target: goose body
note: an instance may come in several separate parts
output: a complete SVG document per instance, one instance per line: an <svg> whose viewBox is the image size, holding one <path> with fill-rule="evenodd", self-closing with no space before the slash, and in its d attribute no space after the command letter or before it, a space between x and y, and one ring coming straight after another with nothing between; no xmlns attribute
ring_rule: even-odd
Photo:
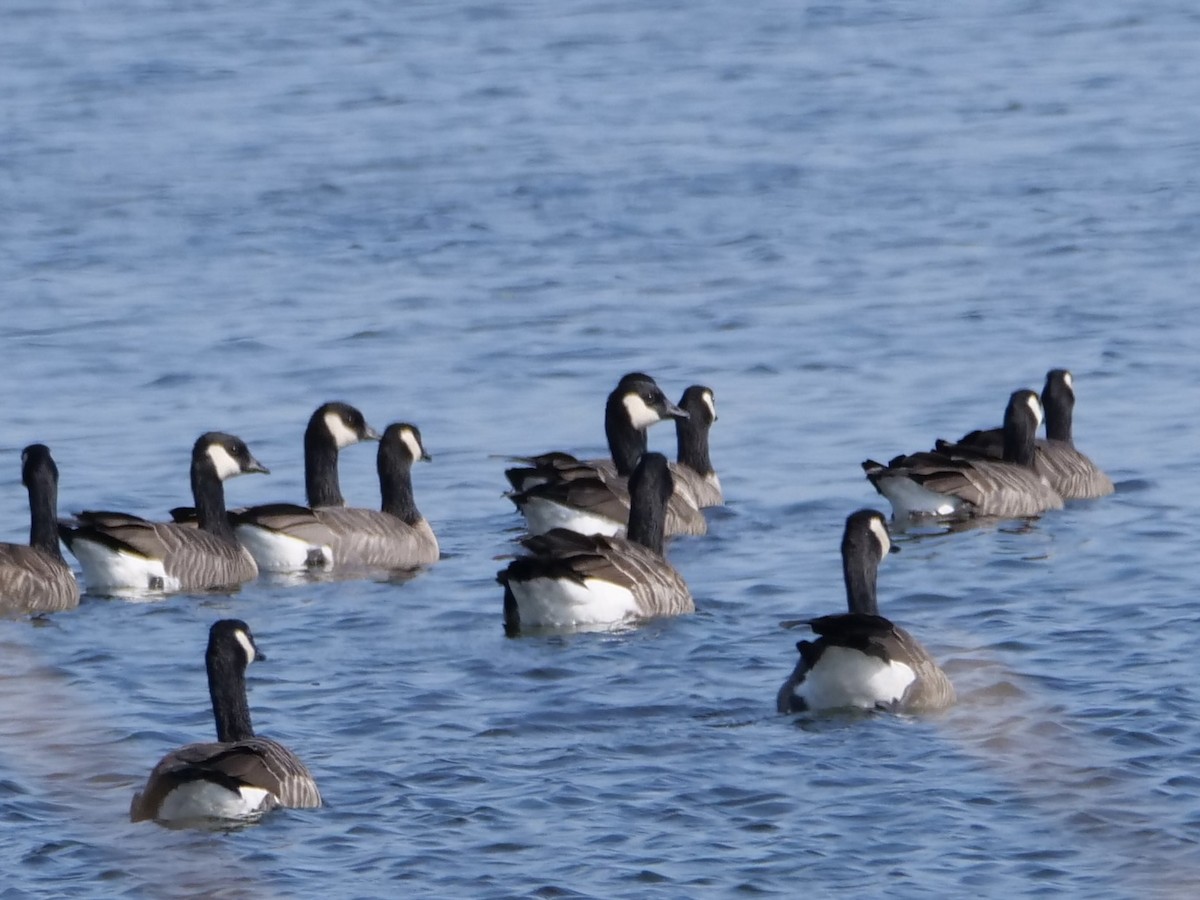
<svg viewBox="0 0 1200 900"><path fill-rule="evenodd" d="M22 480L28 491L31 523L29 544L0 543L0 612L21 614L59 611L73 608L79 604L80 593L77 581L62 555L58 535L57 499L58 471L47 446L33 443L22 451Z"/></svg>
<svg viewBox="0 0 1200 900"><path fill-rule="evenodd" d="M1045 415L1046 439L1035 441L1034 467L1064 500L1097 498L1113 493L1115 489L1112 481L1091 459L1076 448L1073 439L1073 411L1075 400L1072 374L1066 369L1052 369L1047 374L1041 397ZM945 452L969 450L999 459L1003 452L1003 429L989 429L969 433L955 443L939 441L936 449Z"/></svg>
<svg viewBox="0 0 1200 900"><path fill-rule="evenodd" d="M232 515L237 538L254 558L261 571L284 572L315 568L329 568L334 564L335 534L312 513L314 508L344 508L345 501L341 491L337 468L339 451L360 441L379 440L379 434L367 424L362 413L350 404L330 401L318 407L311 416L304 435L305 478L308 506L288 503L263 504L235 511Z"/></svg>
<svg viewBox="0 0 1200 900"><path fill-rule="evenodd" d="M782 713L848 708L879 709L897 712L919 712L943 708L955 702L955 691L947 676L913 636L877 613L876 583L878 564L893 546L882 515L874 510L861 510L848 517L842 544L843 570L847 593L848 612L820 617L806 622L818 637L815 641L799 641L800 660L777 694L777 709Z"/></svg>
<svg viewBox="0 0 1200 900"><path fill-rule="evenodd" d="M249 628L242 620L220 620L211 627L206 659L210 695L217 729L217 742L192 743L168 752L153 769L144 788L131 800L131 821L154 820L177 823L208 819L252 819L276 807L310 808L322 805L319 789L305 765L287 748L274 740L254 735L246 697L245 672L250 662L266 658L259 652Z"/></svg>
<svg viewBox="0 0 1200 900"><path fill-rule="evenodd" d="M953 448L895 457L886 465L870 459L861 464L868 478L877 491L889 500L896 518L989 516L1010 518L1036 516L1047 510L1062 508L1063 499L1033 467L1035 432L1042 419L1042 406L1036 394L1028 389L1012 393L1005 414L1003 458L997 460L965 448Z"/></svg>
<svg viewBox="0 0 1200 900"><path fill-rule="evenodd" d="M509 495L524 517L530 534L535 535L560 527L586 534L623 535L629 508L628 476L647 449L646 428L666 418L686 418L688 413L669 401L651 377L641 373L625 374L606 402L605 428L611 454L609 460L583 460L559 451L521 459L524 465L507 469L505 474L514 489ZM708 525L687 487L677 485L667 507L665 526L667 535L704 535Z"/></svg>
<svg viewBox="0 0 1200 900"><path fill-rule="evenodd" d="M555 529L523 540L528 555L515 558L496 578L505 587L504 608L506 630L512 635L523 629L618 625L631 620L693 612L694 603L684 579L662 556L666 503L674 487L666 459L661 454L647 453L629 478L632 498L626 538L596 534L586 535L565 529Z"/></svg>
<svg viewBox="0 0 1200 900"><path fill-rule="evenodd" d="M339 568L352 567L406 569L438 562L440 551L435 533L416 507L412 492L411 469L414 460L431 460L423 445L419 429L410 423L393 423L387 427L380 441L377 460L382 502L379 510L340 506L290 507L273 515L277 530L287 536L295 536L297 545L306 544L310 549L319 542L327 555L324 565ZM235 512L232 516L239 539L248 543L254 537L243 513ZM252 527L261 531L261 517Z"/></svg>
<svg viewBox="0 0 1200 900"><path fill-rule="evenodd" d="M71 522L60 522L59 535L80 563L89 589L125 589L160 591L201 590L233 587L255 577L258 570L253 558L236 540L227 517L222 481L243 473L269 472L252 456L242 439L218 431L203 434L192 448L191 479L198 525L151 521L130 514L105 511L83 511Z"/></svg>

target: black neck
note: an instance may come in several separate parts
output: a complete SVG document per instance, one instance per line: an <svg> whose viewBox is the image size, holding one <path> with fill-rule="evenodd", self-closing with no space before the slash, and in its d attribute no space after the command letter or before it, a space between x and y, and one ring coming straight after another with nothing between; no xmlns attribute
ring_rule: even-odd
<svg viewBox="0 0 1200 900"><path fill-rule="evenodd" d="M59 560L63 559L59 542L57 514L57 482L51 472L41 469L33 474L28 487L31 518L30 545Z"/></svg>
<svg viewBox="0 0 1200 900"><path fill-rule="evenodd" d="M215 535L234 541L235 535L227 516L223 486L210 459L203 452L193 458L191 469L191 483L199 527Z"/></svg>
<svg viewBox="0 0 1200 900"><path fill-rule="evenodd" d="M668 501L673 491L673 482L664 458L659 454L646 454L630 479L630 512L627 527L627 538L661 555L664 547L666 511Z"/></svg>
<svg viewBox="0 0 1200 900"><path fill-rule="evenodd" d="M847 534L844 538L842 547L843 571L849 612L869 615L878 615L876 587L879 562L878 551L869 538L864 535Z"/></svg>
<svg viewBox="0 0 1200 900"><path fill-rule="evenodd" d="M230 654L210 647L205 659L218 742L230 742L248 739L254 736L247 699L245 675L245 663L242 659L231 658Z"/></svg>
<svg viewBox="0 0 1200 900"><path fill-rule="evenodd" d="M631 424L628 413L620 397L612 395L606 404L605 423L605 430L611 455L616 467L617 473L627 477L631 474L639 459L647 450L647 438L645 430L638 430Z"/></svg>
<svg viewBox="0 0 1200 900"><path fill-rule="evenodd" d="M714 472L710 459L708 437L710 425L702 415L689 409L689 418L679 418L675 419L677 442L677 461L706 476Z"/></svg>
<svg viewBox="0 0 1200 900"><path fill-rule="evenodd" d="M411 474L413 460L407 451L397 442L386 440L381 442L377 456L377 467L382 498L382 511L396 517L410 525L415 525L422 519L414 501Z"/></svg>
<svg viewBox="0 0 1200 900"><path fill-rule="evenodd" d="M1052 383L1048 381L1042 393L1047 439L1072 443L1072 428L1074 397L1069 388L1060 382Z"/></svg>
<svg viewBox="0 0 1200 900"><path fill-rule="evenodd" d="M1036 433L1036 425L1031 416L1031 412L1024 401L1011 401L1006 411L1003 431L1004 445L1003 456L1004 460L1026 466L1032 466L1034 460Z"/></svg>
<svg viewBox="0 0 1200 900"><path fill-rule="evenodd" d="M306 494L309 507L344 506L345 502L340 487L337 467L338 457L338 446L325 425L315 415L307 427L304 438Z"/></svg>

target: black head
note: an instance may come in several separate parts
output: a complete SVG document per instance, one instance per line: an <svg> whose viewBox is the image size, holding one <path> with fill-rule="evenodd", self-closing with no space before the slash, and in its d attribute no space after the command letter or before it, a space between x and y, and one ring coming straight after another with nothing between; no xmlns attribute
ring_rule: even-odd
<svg viewBox="0 0 1200 900"><path fill-rule="evenodd" d="M193 454L193 464L210 464L221 481L241 474L258 473L269 474L269 470L254 458L244 441L233 435L220 432L209 432L200 436L194 445Z"/></svg>
<svg viewBox="0 0 1200 900"><path fill-rule="evenodd" d="M249 626L241 619L222 619L211 625L208 648L208 656L231 657L239 662L242 669L255 661L265 661L266 657L258 648Z"/></svg>
<svg viewBox="0 0 1200 900"><path fill-rule="evenodd" d="M315 410L308 424L308 433L321 432L333 441L334 445L340 449L361 441L381 439L379 433L366 423L364 415L355 407L341 401L332 401L323 404Z"/></svg>
<svg viewBox="0 0 1200 900"><path fill-rule="evenodd" d="M842 543L842 551L844 559L848 555L848 551L856 551L860 548L865 548L870 556L877 562L890 552L899 552L900 548L893 544L885 517L878 510L863 508L847 516Z"/></svg>
<svg viewBox="0 0 1200 900"><path fill-rule="evenodd" d="M56 483L59 477L57 467L51 456L49 448L43 444L38 443L27 446L22 452L22 481L26 488L30 487L39 473L48 471Z"/></svg>
<svg viewBox="0 0 1200 900"><path fill-rule="evenodd" d="M702 385L692 385L687 388L682 396L679 405L688 415L689 420L705 425L710 425L717 420L714 395L712 389Z"/></svg>
<svg viewBox="0 0 1200 900"><path fill-rule="evenodd" d="M1072 437L1072 420L1075 397L1072 374L1067 369L1051 369L1047 374L1041 397L1045 415L1047 437L1053 440L1071 441Z"/></svg>
<svg viewBox="0 0 1200 900"><path fill-rule="evenodd" d="M380 454L386 451L396 452L412 460L429 461L433 460L424 447L419 428L411 423L392 423L386 428L381 440Z"/></svg>
<svg viewBox="0 0 1200 900"><path fill-rule="evenodd" d="M663 454L655 452L644 453L629 479L629 489L631 496L640 495L647 489L652 490L661 502L665 503L672 495L674 486L667 459Z"/></svg>
<svg viewBox="0 0 1200 900"><path fill-rule="evenodd" d="M609 397L609 415L619 410L624 419L636 430L641 431L656 423L668 418L688 418L688 413L670 401L651 376L636 372L624 375Z"/></svg>

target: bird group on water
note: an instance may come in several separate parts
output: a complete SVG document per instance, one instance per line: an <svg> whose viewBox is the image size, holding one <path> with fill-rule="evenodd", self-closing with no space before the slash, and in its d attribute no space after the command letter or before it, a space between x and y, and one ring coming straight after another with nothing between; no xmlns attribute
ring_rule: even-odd
<svg viewBox="0 0 1200 900"><path fill-rule="evenodd" d="M403 570L432 564L440 558L437 537L414 503L411 464L430 459L416 426L398 421L379 433L349 404L331 401L315 409L304 433L305 504L283 502L227 509L223 482L238 475L268 472L238 436L207 432L194 442L190 470L193 505L172 508L169 521L152 521L124 512L87 510L60 520L57 511L58 470L46 445L32 444L22 452L22 479L30 495L30 544L0 544L0 610L10 613L52 613L78 605L80 589L59 542L75 555L89 591L175 592L233 588L265 572ZM635 371L623 376L607 398L604 421L610 457L584 460L562 450L511 459L508 495L527 523L521 549L496 576L503 589L503 623L508 635L548 630L610 628L696 609L688 584L665 556L667 538L707 533L704 509L725 503L709 453L709 430L718 417L712 389L694 384L673 404L651 376ZM1020 389L1011 395L1000 428L978 431L887 462L863 461L866 478L891 505L894 520L1034 517L1072 500L1105 496L1114 484L1072 441L1074 385L1068 370L1049 371L1042 394ZM895 547L883 513L863 508L847 516L841 549L847 611L783 624L809 626L816 639L798 641L799 661L776 695L779 713L855 708L911 713L942 709L955 701L950 679L912 635L879 613L876 594L878 565ZM205 661L218 740L173 749L157 764L131 806L131 819L171 822L253 818L274 807L319 807L322 798L312 775L289 749L253 732L244 679L250 663L264 658L246 622L224 618L211 626ZM347 507L339 486L338 451L362 441L378 441L379 509ZM677 460L648 450L647 429L669 419L676 425ZM1047 438L1036 438L1044 420Z"/></svg>

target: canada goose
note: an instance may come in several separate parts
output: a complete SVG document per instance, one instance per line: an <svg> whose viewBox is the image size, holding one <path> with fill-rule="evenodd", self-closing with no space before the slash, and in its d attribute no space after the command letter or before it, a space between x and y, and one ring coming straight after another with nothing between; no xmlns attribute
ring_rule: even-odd
<svg viewBox="0 0 1200 900"><path fill-rule="evenodd" d="M708 436L711 426L717 419L714 395L710 388L700 385L691 385L685 391L678 405L689 415L685 418L676 418L675 423L677 438L677 463L670 467L678 489L687 489L696 507L701 508L723 505L723 496L720 481L711 463Z"/></svg>
<svg viewBox="0 0 1200 900"><path fill-rule="evenodd" d="M691 594L679 573L663 558L665 508L674 487L666 459L659 453L646 453L630 477L631 504L626 538L583 534L558 528L522 541L530 555L515 558L496 577L504 587L505 631L514 635L524 628L612 625L635 619L686 613L695 610Z"/></svg>
<svg viewBox="0 0 1200 900"><path fill-rule="evenodd" d="M1036 516L1049 509L1062 509L1063 500L1033 468L1034 436L1042 418L1042 408L1036 393L1030 390L1018 390L1011 395L1004 417L1004 450L1002 459L993 459L976 452L921 452L892 459L886 466L873 460L864 460L862 467L876 490L890 501L896 518L928 516L953 517L988 516L1012 518Z"/></svg>
<svg viewBox="0 0 1200 900"><path fill-rule="evenodd" d="M313 507L343 507L345 503L340 487L337 467L339 450L361 441L379 440L379 434L367 424L362 413L354 407L342 402L329 402L318 407L311 416L304 434L305 477L308 506L286 503L263 504L230 512L237 538L252 555L261 571L284 572L332 565L334 534L311 513ZM178 508L171 513L177 520L186 516L190 511Z"/></svg>
<svg viewBox="0 0 1200 900"><path fill-rule="evenodd" d="M255 577L258 569L251 555L237 542L226 512L223 480L246 473L268 473L239 437L219 432L208 432L198 437L192 452L191 481L198 526L176 523L153 522L127 513L103 511L81 511L73 522L59 523L59 536L80 562L88 589L121 588L158 591L202 590L235 586Z"/></svg>
<svg viewBox="0 0 1200 900"><path fill-rule="evenodd" d="M58 471L48 448L42 444L31 444L22 451L22 481L28 491L31 523L29 544L0 543L0 611L11 613L30 613L59 611L77 607L81 595L75 577L62 556L58 534L57 501Z"/></svg>
<svg viewBox="0 0 1200 900"><path fill-rule="evenodd" d="M1111 479L1089 458L1074 446L1072 431L1073 410L1075 399L1072 374L1066 369L1051 369L1047 373L1041 397L1045 413L1046 440L1036 440L1034 467L1064 499L1092 499L1113 493L1115 489ZM974 450L999 459L1003 451L1003 434L1001 428L970 432L954 444L938 440L938 451Z"/></svg>
<svg viewBox="0 0 1200 900"><path fill-rule="evenodd" d="M152 770L142 791L134 795L129 815L134 822L152 819L167 822L207 819L249 819L277 807L305 808L320 807L322 800L315 781L303 763L288 748L269 738L255 736L247 702L245 671L251 661L264 660L245 621L224 618L211 625L205 661L218 741L185 745L167 753Z"/></svg>
<svg viewBox="0 0 1200 900"><path fill-rule="evenodd" d="M309 509L297 508L296 515L309 514L312 522L326 531L332 564L336 568L351 566L394 569L412 568L437 562L440 556L438 541L429 523L420 513L414 501L411 474L414 460L430 461L432 457L425 451L419 429L410 423L393 423L386 428L378 448L377 465L382 501L380 510L339 506L320 506ZM245 534L242 515L235 513L233 518L239 538Z"/></svg>
<svg viewBox="0 0 1200 900"><path fill-rule="evenodd" d="M953 704L956 693L947 676L913 636L878 613L876 591L877 572L880 561L893 548L883 515L872 509L862 509L847 518L841 549L848 613L823 616L806 622L818 636L816 641L798 641L800 660L777 694L777 709L782 713L850 707L906 712L933 711Z"/></svg>
<svg viewBox="0 0 1200 900"><path fill-rule="evenodd" d="M507 469L505 474L515 490L508 494L525 518L529 534L538 535L558 526L586 534L598 533L616 536L624 532L629 506L627 478L647 447L646 428L668 417L683 418L689 414L669 401L651 377L642 373L628 373L620 381L606 402L605 427L612 459L580 460L569 454L556 452L520 459L528 465ZM666 534L706 534L707 522L684 487L671 497L667 511Z"/></svg>

